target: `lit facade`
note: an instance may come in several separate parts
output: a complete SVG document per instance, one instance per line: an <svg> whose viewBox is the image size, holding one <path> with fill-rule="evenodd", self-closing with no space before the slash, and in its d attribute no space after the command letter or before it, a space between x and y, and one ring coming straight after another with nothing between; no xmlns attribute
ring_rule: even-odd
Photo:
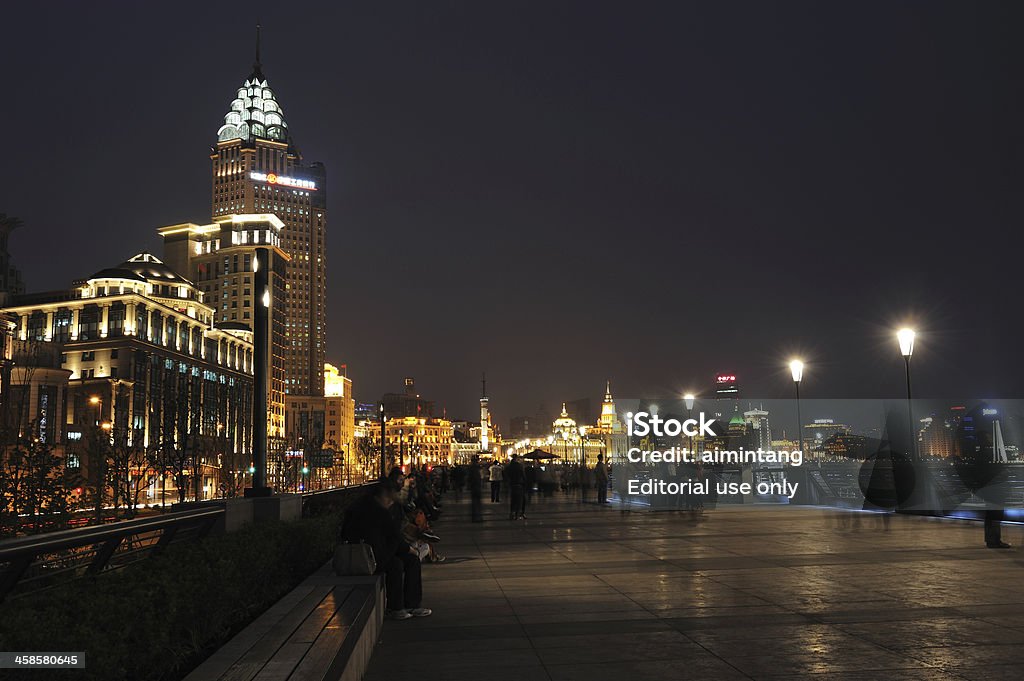
<svg viewBox="0 0 1024 681"><path fill-rule="evenodd" d="M181 474L194 480L199 496L213 494L220 468L251 459L252 387L252 337L250 331L215 322L213 308L205 303L202 290L149 253L141 253L113 268L102 270L67 292L18 296L1 312L14 323L10 402L18 413L23 437L26 424L33 429L32 437L66 446L69 467L77 463L74 444L82 440L84 430L107 423L113 440L152 450L194 452L193 464Z"/></svg>
<svg viewBox="0 0 1024 681"><path fill-rule="evenodd" d="M254 306L264 304L263 293L254 289L255 267L268 267L270 300L268 359L268 437L283 441L285 433L286 328L287 268L289 257L281 248L281 233L284 223L273 214L219 216L212 224L200 225L189 223L167 226L157 230L163 239L165 259L169 267L187 274L209 304L211 320L224 327L252 330ZM270 263L258 263L255 253L258 248L269 251Z"/></svg>
<svg viewBox="0 0 1024 681"><path fill-rule="evenodd" d="M340 483L340 470L352 452L355 436L355 403L352 397L352 381L333 365L326 364L323 372L325 387L323 396L286 395L287 431L290 451L307 451L306 458L314 469L335 468L330 481ZM319 456L307 454L312 450L323 452ZM320 475L320 471L314 470L315 475Z"/></svg>
<svg viewBox="0 0 1024 681"><path fill-rule="evenodd" d="M803 425L803 445L812 458L825 454L824 443L834 436L850 434L851 430L850 426L836 422L831 418L815 419L812 423Z"/></svg>
<svg viewBox="0 0 1024 681"><path fill-rule="evenodd" d="M769 422L769 412L763 409L759 408L757 409L751 409L743 413L744 420L751 426L753 443L756 447L766 451L771 450L771 434Z"/></svg>
<svg viewBox="0 0 1024 681"><path fill-rule="evenodd" d="M441 418L407 416L386 419L386 451L391 465L413 466L447 464L453 461L453 431L451 421ZM380 432L380 423L371 421L362 425L365 435L373 441L379 442ZM474 454L479 453L479 445L473 442Z"/></svg>
<svg viewBox="0 0 1024 681"><path fill-rule="evenodd" d="M610 464L618 463L623 461L628 449L628 440L624 426L618 416L609 381L606 384L606 392L602 403L601 414L595 426L588 433L593 437L599 437L603 439L605 452L605 461Z"/></svg>
<svg viewBox="0 0 1024 681"><path fill-rule="evenodd" d="M293 143L283 111L263 74L258 57L252 73L235 93L211 151L212 171L212 214L215 219L234 214L275 214L283 224L280 234L281 246L288 255L284 273L287 298L283 323L283 392L292 395L321 396L323 392L322 374L326 349L326 171L321 163L304 164L300 153Z"/></svg>

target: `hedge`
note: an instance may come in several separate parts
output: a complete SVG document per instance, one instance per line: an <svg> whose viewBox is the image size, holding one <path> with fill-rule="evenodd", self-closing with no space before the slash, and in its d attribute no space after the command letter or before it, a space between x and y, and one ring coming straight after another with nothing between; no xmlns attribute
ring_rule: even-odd
<svg viewBox="0 0 1024 681"><path fill-rule="evenodd" d="M18 679L130 681L178 681L227 640L330 559L340 517L340 513L288 523L260 523L237 532L208 538L198 543L172 545L162 554L122 569L77 580L49 590L8 600L0 605L0 650L33 652L84 651L86 669L64 670L41 669L18 672Z"/></svg>

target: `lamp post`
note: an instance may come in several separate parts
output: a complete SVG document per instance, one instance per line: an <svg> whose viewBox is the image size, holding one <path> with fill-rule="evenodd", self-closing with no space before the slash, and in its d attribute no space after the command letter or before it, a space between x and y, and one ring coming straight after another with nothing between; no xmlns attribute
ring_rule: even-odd
<svg viewBox="0 0 1024 681"><path fill-rule="evenodd" d="M270 347L271 307L270 276L272 265L269 248L256 248L252 262L254 293L261 298L253 303L253 388L252 475L251 486L244 491L245 498L271 496L272 491L267 482L268 452L268 403Z"/></svg>
<svg viewBox="0 0 1024 681"><path fill-rule="evenodd" d="M688 436L689 442L689 454L690 458L693 463L693 476L688 477L691 481L694 475L697 478L698 485L701 481L698 473L699 467L698 459L695 457L694 446L694 437L692 434ZM692 412L695 402L695 394L687 392L683 397L684 405L687 411L687 420L692 420ZM686 501L686 510L693 510L692 494L687 494Z"/></svg>
<svg viewBox="0 0 1024 681"><path fill-rule="evenodd" d="M383 478L387 476L387 472L385 448L385 437L386 433L385 426L385 412L383 400L380 406L379 420L380 422L380 477Z"/></svg>
<svg viewBox="0 0 1024 681"><path fill-rule="evenodd" d="M98 395L94 395L89 397L89 403L96 407L96 414L95 425L97 426L101 423L102 400Z"/></svg>
<svg viewBox="0 0 1024 681"><path fill-rule="evenodd" d="M686 393L683 397L685 407L687 411L687 418L688 420L692 419L692 410L695 403L695 395L691 393ZM689 435L689 442L690 456L693 457L693 436Z"/></svg>
<svg viewBox="0 0 1024 681"><path fill-rule="evenodd" d="M578 429L580 437L580 467L579 465L580 475L581 503L585 502L586 498L586 489L585 485L586 479L585 473L587 469L585 454L585 439L586 427L581 425Z"/></svg>
<svg viewBox="0 0 1024 681"><path fill-rule="evenodd" d="M88 402L96 407L96 417L94 421L95 435L93 446L92 464L95 469L96 481L96 498L95 519L97 524L102 524L103 499L105 486L105 453L101 445L100 433L102 400L98 395L91 395Z"/></svg>
<svg viewBox="0 0 1024 681"><path fill-rule="evenodd" d="M803 362L798 359L793 359L789 365L795 388L798 428L797 432L801 457L804 453L802 423L802 419L800 411L800 393L799 389L802 378L804 366Z"/></svg>
<svg viewBox="0 0 1024 681"><path fill-rule="evenodd" d="M913 352L916 333L913 329L907 328L902 328L897 333L897 337L901 353L905 361L908 413L910 432L910 455L912 460L916 460L917 456L916 440L912 404L910 361Z"/></svg>

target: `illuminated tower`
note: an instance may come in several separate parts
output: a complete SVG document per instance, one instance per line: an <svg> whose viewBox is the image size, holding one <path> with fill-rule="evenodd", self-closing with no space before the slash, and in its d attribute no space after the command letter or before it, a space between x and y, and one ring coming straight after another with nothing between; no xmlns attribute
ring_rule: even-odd
<svg viewBox="0 0 1024 681"><path fill-rule="evenodd" d="M602 403L601 414L599 421L599 427L602 431L611 432L613 428L618 422L615 406L610 387L610 380L606 385L606 393Z"/></svg>
<svg viewBox="0 0 1024 681"><path fill-rule="evenodd" d="M231 214L275 214L284 225L280 233L280 246L289 257L286 265L285 342L280 375L286 394L323 396L323 372L326 344L326 258L325 243L327 215L326 205L325 168L320 162L304 165L301 154L293 142L282 110L262 71L257 26L256 58L252 72L235 93L211 151L212 169L212 214L214 219ZM230 321L228 308L218 310L218 321Z"/></svg>
<svg viewBox="0 0 1024 681"><path fill-rule="evenodd" d="M486 378L483 374L482 381L482 396L480 400L480 449L483 453L489 451L489 427L490 423L489 408L489 401L486 395Z"/></svg>

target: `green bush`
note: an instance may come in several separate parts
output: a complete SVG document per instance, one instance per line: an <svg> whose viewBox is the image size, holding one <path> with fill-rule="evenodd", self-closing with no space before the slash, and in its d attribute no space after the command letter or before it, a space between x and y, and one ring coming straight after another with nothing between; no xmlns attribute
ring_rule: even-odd
<svg viewBox="0 0 1024 681"><path fill-rule="evenodd" d="M172 681L183 677L218 647L330 559L340 515L336 514L289 523L262 523L231 534L207 538L202 542L170 546L165 553L123 569L82 579L42 592L0 603L0 650L34 652L59 651L85 651L86 670L28 670L18 673L18 679L60 679L116 681Z"/></svg>

